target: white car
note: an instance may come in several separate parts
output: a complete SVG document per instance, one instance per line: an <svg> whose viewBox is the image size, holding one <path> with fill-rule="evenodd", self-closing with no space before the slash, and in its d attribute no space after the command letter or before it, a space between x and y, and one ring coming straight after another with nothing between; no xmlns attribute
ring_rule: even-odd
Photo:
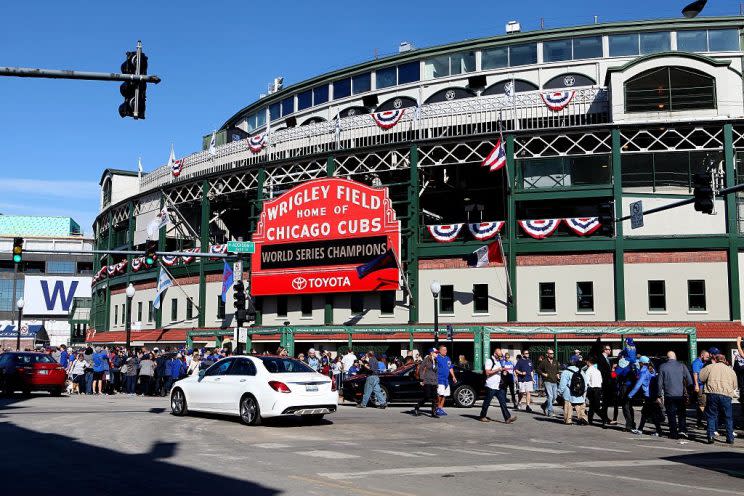
<svg viewBox="0 0 744 496"><path fill-rule="evenodd" d="M175 383L170 393L172 413L177 416L185 415L190 411L207 412L239 416L246 425L257 425L265 418L283 416L300 416L318 421L325 415L336 412L338 402L338 393L330 378L315 371L301 361L292 358L273 356L236 356L222 359L211 366Z"/></svg>

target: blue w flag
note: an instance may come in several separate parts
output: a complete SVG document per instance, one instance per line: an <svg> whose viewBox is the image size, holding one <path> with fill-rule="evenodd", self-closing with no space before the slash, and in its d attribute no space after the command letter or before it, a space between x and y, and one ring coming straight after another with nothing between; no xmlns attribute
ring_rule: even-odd
<svg viewBox="0 0 744 496"><path fill-rule="evenodd" d="M362 279L371 273L380 270L388 268L397 268L398 266L397 260L392 249L388 249L387 251L369 262L359 266L356 269L359 278Z"/></svg>
<svg viewBox="0 0 744 496"><path fill-rule="evenodd" d="M153 306L155 309L159 309L161 305L161 296L173 283L167 272L161 267L159 275L158 282L157 292L155 297L153 301Z"/></svg>
<svg viewBox="0 0 744 496"><path fill-rule="evenodd" d="M234 281L234 274L233 270L227 262L224 262L223 274L222 279L222 289L221 298L223 303L225 303L227 294Z"/></svg>

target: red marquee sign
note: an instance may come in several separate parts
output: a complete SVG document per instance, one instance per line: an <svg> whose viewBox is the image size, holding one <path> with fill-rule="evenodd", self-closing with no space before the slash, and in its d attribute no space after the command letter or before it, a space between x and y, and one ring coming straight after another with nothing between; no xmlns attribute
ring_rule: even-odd
<svg viewBox="0 0 744 496"><path fill-rule="evenodd" d="M399 290L399 269L386 264L384 268L360 275L357 268L376 259L391 249L399 265L400 243L400 228L386 188L374 188L351 180L338 178L326 178L307 182L295 187L276 198L266 201L253 237L255 252L252 256L250 293L255 296L389 290Z"/></svg>

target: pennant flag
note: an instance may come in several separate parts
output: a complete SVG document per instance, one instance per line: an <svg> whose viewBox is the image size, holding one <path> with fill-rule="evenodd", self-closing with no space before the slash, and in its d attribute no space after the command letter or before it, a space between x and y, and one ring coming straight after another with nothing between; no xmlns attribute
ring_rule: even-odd
<svg viewBox="0 0 744 496"><path fill-rule="evenodd" d="M161 267L159 275L157 290L155 297L153 301L153 307L159 310L161 303L161 296L173 283L172 279L169 277L167 272Z"/></svg>
<svg viewBox="0 0 744 496"><path fill-rule="evenodd" d="M439 242L450 242L457 238L458 235L464 224L460 223L459 224L441 225L433 225L427 226L427 228L434 239Z"/></svg>
<svg viewBox="0 0 744 496"><path fill-rule="evenodd" d="M141 157L138 157L138 173L141 175L143 173L143 169L141 161Z"/></svg>
<svg viewBox="0 0 744 496"><path fill-rule="evenodd" d="M213 131L210 141L208 151L210 155L214 157L216 154L216 131Z"/></svg>
<svg viewBox="0 0 744 496"><path fill-rule="evenodd" d="M373 272L388 268L397 268L398 266L397 260L394 252L392 249L388 249L387 251L369 262L361 265L356 268L359 279L362 279Z"/></svg>
<svg viewBox="0 0 744 496"><path fill-rule="evenodd" d="M170 255L160 255L160 260L162 264L169 267L174 265L178 262L179 258L178 256Z"/></svg>
<svg viewBox="0 0 744 496"><path fill-rule="evenodd" d="M541 96L544 102L549 109L555 112L563 110L568 105L575 95L575 90L564 90L566 91L561 91L546 93L542 93Z"/></svg>
<svg viewBox="0 0 744 496"><path fill-rule="evenodd" d="M400 120L405 113L405 109L398 109L394 110L375 113L371 114L373 120L381 129L386 130L390 129L396 125Z"/></svg>
<svg viewBox="0 0 744 496"><path fill-rule="evenodd" d="M254 153L258 153L264 148L266 135L268 132L267 133L253 136L248 141L248 145L250 150Z"/></svg>
<svg viewBox="0 0 744 496"><path fill-rule="evenodd" d="M224 262L223 272L222 279L222 288L221 299L223 303L226 303L227 293L233 284L234 280L234 273L232 267L226 262Z"/></svg>
<svg viewBox="0 0 744 496"><path fill-rule="evenodd" d="M503 144L502 138L499 138L495 146L492 151L488 154L482 163L482 166L489 167L489 171L492 172L499 170L505 166L507 161L506 154Z"/></svg>
<svg viewBox="0 0 744 496"><path fill-rule="evenodd" d="M487 240L496 236L501 230L504 224L504 221L496 221L492 222L471 223L467 225L472 236L477 240Z"/></svg>
<svg viewBox="0 0 744 496"><path fill-rule="evenodd" d="M562 219L544 219L540 220L523 220L517 221L525 233L536 239L542 239L548 237L553 234L560 224Z"/></svg>
<svg viewBox="0 0 744 496"><path fill-rule="evenodd" d="M468 258L468 265L472 267L483 267L488 266L489 263L504 263L504 259L499 240L497 240L475 250Z"/></svg>
<svg viewBox="0 0 744 496"><path fill-rule="evenodd" d="M172 144L168 162L168 166L172 173L173 177L179 177L182 171L183 165L182 160L176 160L173 146Z"/></svg>
<svg viewBox="0 0 744 496"><path fill-rule="evenodd" d="M593 233L601 227L601 224L598 217L589 217L587 218L568 218L564 219L568 226L572 231L580 236L585 236Z"/></svg>

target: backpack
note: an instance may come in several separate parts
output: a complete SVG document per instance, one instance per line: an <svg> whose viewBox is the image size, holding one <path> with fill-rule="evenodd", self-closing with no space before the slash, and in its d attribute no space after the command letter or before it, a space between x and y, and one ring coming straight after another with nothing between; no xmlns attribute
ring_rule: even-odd
<svg viewBox="0 0 744 496"><path fill-rule="evenodd" d="M580 371L574 371L571 378L569 387L570 395L574 397L579 397L583 396L586 389L586 386L584 378Z"/></svg>

